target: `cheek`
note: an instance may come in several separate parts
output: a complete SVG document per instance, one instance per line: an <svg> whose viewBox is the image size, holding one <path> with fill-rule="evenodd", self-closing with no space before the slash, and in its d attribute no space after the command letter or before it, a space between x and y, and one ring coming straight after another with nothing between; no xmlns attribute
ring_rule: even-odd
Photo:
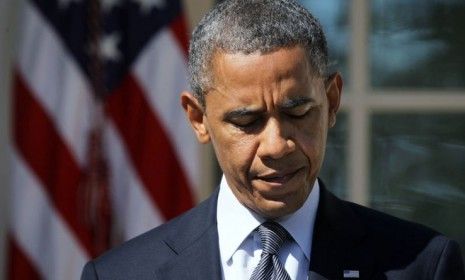
<svg viewBox="0 0 465 280"><path fill-rule="evenodd" d="M319 135L301 135L297 137L296 138L299 146L302 151L312 164L314 164L315 158L318 158L320 153L321 147L321 142L322 142Z"/></svg>
<svg viewBox="0 0 465 280"><path fill-rule="evenodd" d="M304 127L297 130L296 135L296 140L297 144L309 160L312 165L319 164L324 154L327 130L323 122L323 115L321 118L315 119L309 123Z"/></svg>
<svg viewBox="0 0 465 280"><path fill-rule="evenodd" d="M223 170L227 170L234 173L234 176L247 176L255 154L254 150L255 148L254 139L251 137L243 136L232 133L223 133L215 137L214 145L217 152L218 159Z"/></svg>
<svg viewBox="0 0 465 280"><path fill-rule="evenodd" d="M231 156L235 165L235 169L242 172L248 172L255 156L255 152L256 148L255 147L254 140L250 137L241 137L238 139L236 139L230 143L231 147Z"/></svg>

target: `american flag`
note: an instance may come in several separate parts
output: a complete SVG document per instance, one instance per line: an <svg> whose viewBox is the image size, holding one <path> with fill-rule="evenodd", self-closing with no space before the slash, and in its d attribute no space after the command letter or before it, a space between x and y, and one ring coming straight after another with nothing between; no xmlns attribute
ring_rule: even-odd
<svg viewBox="0 0 465 280"><path fill-rule="evenodd" d="M193 206L197 191L194 186L199 180L198 147L179 104L179 93L188 88L186 67L187 33L180 0L26 0L22 9L20 35L12 93L13 106L12 173L12 213L9 237L9 279L78 279L84 263L111 246L135 236L179 214Z"/></svg>

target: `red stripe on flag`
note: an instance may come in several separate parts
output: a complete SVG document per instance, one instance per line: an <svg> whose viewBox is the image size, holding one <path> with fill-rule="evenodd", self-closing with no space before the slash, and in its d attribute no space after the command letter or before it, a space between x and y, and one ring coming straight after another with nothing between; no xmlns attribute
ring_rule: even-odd
<svg viewBox="0 0 465 280"><path fill-rule="evenodd" d="M121 136L134 166L146 189L154 201L157 207L166 219L170 219L193 207L193 198L191 190L188 185L186 177L177 158L170 140L155 114L149 106L141 88L134 79L132 75L128 75L120 86L108 98L106 111L114 121Z"/></svg>
<svg viewBox="0 0 465 280"><path fill-rule="evenodd" d="M41 279L40 275L29 258L23 252L16 242L13 237L10 236L8 239L8 248L9 252L8 257L8 274L7 278L10 280L22 280L26 279L31 280L37 280Z"/></svg>
<svg viewBox="0 0 465 280"><path fill-rule="evenodd" d="M170 27L176 38L185 55L187 56L188 52L188 45L189 43L187 29L185 19L182 13L176 17L172 22Z"/></svg>
<svg viewBox="0 0 465 280"><path fill-rule="evenodd" d="M91 236L85 225L81 215L82 209L79 200L83 195L79 193L80 180L82 175L79 167L64 142L61 138L49 116L43 109L19 74L15 73L13 106L14 110L14 139L19 151L27 163L40 181L46 193L59 213L70 227L79 241L90 255L95 255L92 249Z"/></svg>

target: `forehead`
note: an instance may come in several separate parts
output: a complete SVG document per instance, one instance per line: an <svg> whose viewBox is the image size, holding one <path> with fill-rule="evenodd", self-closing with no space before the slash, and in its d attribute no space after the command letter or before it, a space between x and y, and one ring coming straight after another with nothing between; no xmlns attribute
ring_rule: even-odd
<svg viewBox="0 0 465 280"><path fill-rule="evenodd" d="M258 51L248 54L237 52L233 53L217 51L212 57L212 69L216 82L226 82L221 78L226 78L230 81L239 82L246 84L257 81L257 78L280 79L286 78L290 76L302 75L307 75L312 72L303 48L297 46L289 48L281 48L270 52L264 53Z"/></svg>
<svg viewBox="0 0 465 280"><path fill-rule="evenodd" d="M304 51L301 47L297 47L279 49L272 52L263 54L258 52L250 54L217 52L214 56L212 62L213 82L212 93L207 95L208 100L210 95L218 95L229 101L233 101L236 103L242 103L257 102L257 99L266 102L284 102L290 98L295 98L304 95L312 95L316 94L315 87L321 79L318 74L314 74L309 63ZM228 104L221 103L223 106ZM209 98L217 100L217 98Z"/></svg>

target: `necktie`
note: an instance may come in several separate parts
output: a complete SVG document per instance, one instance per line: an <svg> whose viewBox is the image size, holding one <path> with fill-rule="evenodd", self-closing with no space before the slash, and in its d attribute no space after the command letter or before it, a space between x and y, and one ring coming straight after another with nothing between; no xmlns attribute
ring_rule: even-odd
<svg viewBox="0 0 465 280"><path fill-rule="evenodd" d="M267 221L258 227L258 232L260 236L263 248L260 261L251 276L251 280L290 280L290 277L281 263L278 258L278 254L279 250L286 240L290 239L288 232L283 227L277 223L272 221Z"/></svg>

